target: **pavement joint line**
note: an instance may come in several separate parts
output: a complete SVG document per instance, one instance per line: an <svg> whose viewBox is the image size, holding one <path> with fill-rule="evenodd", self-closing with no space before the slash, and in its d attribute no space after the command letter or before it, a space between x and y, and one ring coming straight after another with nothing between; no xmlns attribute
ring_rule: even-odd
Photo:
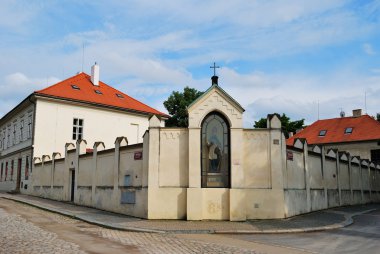
<svg viewBox="0 0 380 254"><path fill-rule="evenodd" d="M68 213L63 211L57 210L53 208L49 208L29 202L18 199L1 196L1 198L2 198L25 204L43 210L51 212L62 215L67 217L85 222L105 228L132 232L153 233L159 233L164 234L162 233L168 233L165 231L146 229L131 227L121 227L113 226L105 224L84 218L83 219L80 215L78 216L72 213Z"/></svg>
<svg viewBox="0 0 380 254"><path fill-rule="evenodd" d="M284 229L250 230L161 230L149 229L134 227L120 227L113 225L107 224L86 218L85 218L80 215L76 215L73 213L67 212L53 208L48 207L30 202L22 198L21 199L12 197L8 197L0 195L0 197L5 199L14 201L35 207L43 210L48 211L85 222L106 228L111 229L133 232L154 233L158 233L163 234L167 233L176 234L185 233L189 234L196 233L223 234L275 234L294 233L298 233L313 232L331 230L345 227L350 225L354 223L353 217L363 214L371 212L377 210L376 208L358 212L354 213L348 213L344 214L345 221L329 225L314 227Z"/></svg>

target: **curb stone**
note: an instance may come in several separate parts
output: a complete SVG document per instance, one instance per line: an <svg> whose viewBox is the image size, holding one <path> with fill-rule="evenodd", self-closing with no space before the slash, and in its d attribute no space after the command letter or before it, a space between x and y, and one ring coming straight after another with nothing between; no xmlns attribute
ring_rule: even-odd
<svg viewBox="0 0 380 254"><path fill-rule="evenodd" d="M359 215L377 210L378 209L371 209L351 214L344 214L345 220L340 223L335 223L327 226L311 227L302 228L284 229L253 230L187 230L161 230L149 229L133 227L123 227L107 224L94 220L89 219L84 217L80 215L76 215L72 213L47 207L30 202L22 200L15 198L0 196L0 197L5 199L14 201L35 207L43 210L48 211L62 215L70 218L75 219L95 225L100 226L106 228L124 231L134 232L151 233L158 233L163 234L167 233L174 234L229 234L273 234L296 233L301 233L323 231L337 229L345 227L350 225L354 223L353 218L354 217Z"/></svg>
<svg viewBox="0 0 380 254"><path fill-rule="evenodd" d="M276 229L266 230L215 230L214 233L219 234L273 234L294 233L300 233L313 232L330 230L342 228L350 225L354 223L353 219L352 218L356 216L377 210L378 209L370 209L364 211L351 214L347 215L348 214L344 215L345 219L343 222L339 223L332 224L327 226L314 227L291 229L282 229L274 230Z"/></svg>

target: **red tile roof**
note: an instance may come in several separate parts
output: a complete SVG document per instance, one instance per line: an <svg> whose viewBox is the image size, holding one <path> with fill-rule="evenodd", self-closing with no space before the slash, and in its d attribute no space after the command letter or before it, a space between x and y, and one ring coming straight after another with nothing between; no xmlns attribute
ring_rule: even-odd
<svg viewBox="0 0 380 254"><path fill-rule="evenodd" d="M167 117L167 115L127 95L100 81L99 82L99 86L94 86L91 81L91 77L85 73L80 73L76 75L44 89L34 92L34 94L39 95L64 99L67 99L82 102L117 108L134 111L147 114L155 114L160 116ZM79 90L73 89L72 85L78 86ZM96 93L95 90L100 91L101 94Z"/></svg>
<svg viewBox="0 0 380 254"><path fill-rule="evenodd" d="M380 140L380 123L371 117L367 115L363 115L359 117L349 117L337 118L331 119L319 120L314 123L287 140L287 145L293 146L295 138L305 138L308 144L318 144L337 143L341 143L359 141ZM352 128L352 134L345 134L345 130L350 127ZM325 136L319 136L320 130L325 130L327 131Z"/></svg>

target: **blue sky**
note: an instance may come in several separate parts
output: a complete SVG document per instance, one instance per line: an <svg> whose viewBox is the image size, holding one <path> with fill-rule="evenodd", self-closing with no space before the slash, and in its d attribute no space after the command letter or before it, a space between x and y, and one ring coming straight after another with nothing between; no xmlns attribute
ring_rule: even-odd
<svg viewBox="0 0 380 254"><path fill-rule="evenodd" d="M352 109L365 108L365 92L367 96L367 113L373 115L380 111L380 21L380 1L357 1L327 0L311 1L291 0L179 1L164 0L160 1L141 0L131 1L14 1L2 0L0 12L0 116L6 113L32 92L74 75L82 69L82 45L85 44L84 71L89 73L91 65L96 61L100 64L100 80L164 112L163 102L173 90L182 90L186 85L201 90L209 88L212 71L209 67L214 61L223 68L217 70L221 87L242 104L246 110L244 120L245 127L251 127L254 121L272 112L286 113L293 119L305 118L307 123L317 120L319 103L319 118L338 117L341 107L349 116Z"/></svg>

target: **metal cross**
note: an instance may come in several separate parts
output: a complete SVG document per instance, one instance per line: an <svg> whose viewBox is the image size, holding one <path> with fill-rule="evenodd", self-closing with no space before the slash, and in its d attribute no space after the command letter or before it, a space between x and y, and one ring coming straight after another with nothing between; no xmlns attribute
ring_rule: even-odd
<svg viewBox="0 0 380 254"><path fill-rule="evenodd" d="M217 67L215 61L212 67L211 65L210 68L214 69L214 76L216 76L216 68L220 68L218 65Z"/></svg>

